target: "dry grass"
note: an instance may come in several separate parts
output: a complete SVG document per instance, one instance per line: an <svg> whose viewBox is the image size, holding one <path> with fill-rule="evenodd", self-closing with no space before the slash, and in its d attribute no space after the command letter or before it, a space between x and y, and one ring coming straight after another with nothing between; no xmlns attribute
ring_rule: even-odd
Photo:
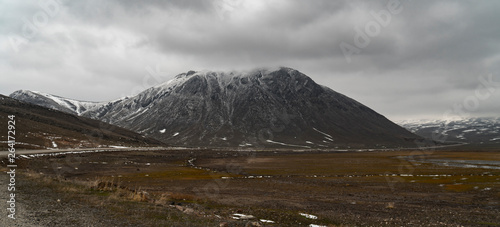
<svg viewBox="0 0 500 227"><path fill-rule="evenodd" d="M174 205L197 210L187 218L192 219L202 212L207 212L228 218L233 213L247 213L282 224L296 225L313 223L332 226L343 223L349 223L355 225L377 225L377 221L393 217L394 213L405 214L404 218L412 219L416 211L427 210L426 217L439 218L441 214L450 219L456 216L468 217L468 210L460 208L463 204L472 204L480 207L488 202L474 200L475 195L486 196L492 199L497 195L499 172L491 171L493 176L483 175L487 170L435 166L431 164L412 165L412 176L399 177L403 181L395 183L395 190L391 191L386 177L379 175L387 172L408 174L409 168L400 169L401 165L410 164L395 157L412 154L409 152L324 153L289 153L285 155L263 155L251 158L229 155L216 158L210 153L203 156L197 156L196 165L212 169L197 169L181 165L191 158L181 153L170 156L160 152L147 155L142 153L110 154L89 155L83 158L78 170L68 175L68 180L55 178L56 182L67 182L71 185L60 189L72 194L80 192L93 196L97 203L107 207L109 203L120 203L124 206L114 208L118 212L128 212L124 208L145 207L156 210L174 209L182 214L177 216L170 212L169 221L186 217L184 211L168 205ZM298 210L318 215L318 220L305 220L297 214ZM239 175L226 173L228 164L241 167ZM202 190L208 186L216 194L213 198L204 193L196 194L195 190ZM457 212L452 215L447 213L449 209L441 208L441 204L451 204ZM249 175L272 175L268 178L243 178ZM156 213L153 220L166 219L165 215ZM367 214L367 221L360 222L358 214ZM419 174L439 174L439 177L429 176L415 176ZM435 152L434 156L452 153ZM483 218L488 216L477 213L476 217ZM81 181L77 177L94 179ZM234 177L234 179L220 179L223 177ZM490 186L492 190L481 190ZM368 216L376 212L378 216ZM38 164L42 167L47 164Z"/></svg>
<svg viewBox="0 0 500 227"><path fill-rule="evenodd" d="M464 192L472 190L474 187L473 185L459 184L447 184L449 185L445 185L445 189L449 191L458 192Z"/></svg>

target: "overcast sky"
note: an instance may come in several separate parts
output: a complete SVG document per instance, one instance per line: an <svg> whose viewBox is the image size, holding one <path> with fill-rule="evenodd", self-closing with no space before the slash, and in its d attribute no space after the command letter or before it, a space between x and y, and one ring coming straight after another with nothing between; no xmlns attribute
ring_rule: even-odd
<svg viewBox="0 0 500 227"><path fill-rule="evenodd" d="M40 91L79 100L104 101L130 95L190 70L246 70L258 67L287 66L301 71L317 82L357 100L392 120L427 118L440 118L446 115L500 116L500 71L500 1L385 1L277 0L193 1L185 0L159 1L60 1L52 0L32 1L0 0L0 93L6 95L20 89Z"/></svg>

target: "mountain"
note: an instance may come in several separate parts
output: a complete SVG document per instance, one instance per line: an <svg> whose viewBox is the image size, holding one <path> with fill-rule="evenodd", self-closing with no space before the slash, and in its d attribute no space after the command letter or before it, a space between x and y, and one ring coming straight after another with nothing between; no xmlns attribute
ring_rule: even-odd
<svg viewBox="0 0 500 227"><path fill-rule="evenodd" d="M129 130L95 120L77 116L56 110L20 101L15 99L0 95L0 121L7 123L9 115L15 115L16 149L38 149L71 148L103 147L112 146L159 146L164 144L157 140L145 137ZM7 126L0 128L0 149L7 150Z"/></svg>
<svg viewBox="0 0 500 227"><path fill-rule="evenodd" d="M135 96L96 105L83 111L79 115L100 120L123 127L174 145L189 146L239 147L248 146L315 148L327 147L331 148L364 147L415 147L415 140L422 139L360 103L329 88L315 83L311 78L296 70L283 67L276 69L262 69L245 72L219 72L205 71L199 72L191 71L177 75L174 79L146 90ZM46 102L38 102L42 98L38 96L25 101L45 105ZM17 97L29 97L21 95L22 91L16 94Z"/></svg>
<svg viewBox="0 0 500 227"><path fill-rule="evenodd" d="M464 119L448 120L424 120L404 121L398 122L398 124L416 134L426 138L432 138L433 133L435 138L443 138L449 142L461 142L479 144L488 143L500 143L500 118L462 118Z"/></svg>
<svg viewBox="0 0 500 227"><path fill-rule="evenodd" d="M103 104L96 102L78 101L57 96L36 91L23 90L19 90L11 94L10 97L19 100L34 103L38 105L57 110L68 113L80 115L84 112L94 107Z"/></svg>

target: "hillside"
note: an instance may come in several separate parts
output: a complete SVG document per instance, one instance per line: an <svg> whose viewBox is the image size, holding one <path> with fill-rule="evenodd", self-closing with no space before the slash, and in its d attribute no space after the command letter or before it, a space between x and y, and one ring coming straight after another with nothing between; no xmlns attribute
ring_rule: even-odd
<svg viewBox="0 0 500 227"><path fill-rule="evenodd" d="M16 127L16 149L44 149L67 148L103 147L112 146L156 146L164 144L156 140L148 138L128 130L95 120L77 116L59 111L23 102L1 95L0 96L0 120L4 126L0 128L0 149L5 150L7 147L7 123L9 115L15 115Z"/></svg>

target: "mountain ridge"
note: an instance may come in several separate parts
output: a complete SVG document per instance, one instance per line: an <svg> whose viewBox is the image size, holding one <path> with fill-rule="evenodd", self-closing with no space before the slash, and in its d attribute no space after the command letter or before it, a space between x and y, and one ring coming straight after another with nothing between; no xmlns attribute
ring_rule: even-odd
<svg viewBox="0 0 500 227"><path fill-rule="evenodd" d="M37 99L40 103L41 101L43 106L53 109L59 110L63 112L79 115L88 110L103 103L103 102L80 101L78 100L72 99L37 91L23 90L19 90L12 93L9 97L14 98L18 100L22 100Z"/></svg>
<svg viewBox="0 0 500 227"><path fill-rule="evenodd" d="M314 148L363 147L386 147L411 146L419 137L402 128L371 109L356 101L325 86L320 85L304 74L292 68L281 67L277 69L259 69L242 72L189 71L178 75L171 80L148 89L132 97L127 97L95 106L81 113L81 115L124 127L170 144L185 146L260 147L276 146Z"/></svg>
<svg viewBox="0 0 500 227"><path fill-rule="evenodd" d="M449 142L456 142L480 144L500 143L500 117L472 117L470 118L453 119L415 120L399 121L398 124L412 132L425 138L439 138Z"/></svg>

